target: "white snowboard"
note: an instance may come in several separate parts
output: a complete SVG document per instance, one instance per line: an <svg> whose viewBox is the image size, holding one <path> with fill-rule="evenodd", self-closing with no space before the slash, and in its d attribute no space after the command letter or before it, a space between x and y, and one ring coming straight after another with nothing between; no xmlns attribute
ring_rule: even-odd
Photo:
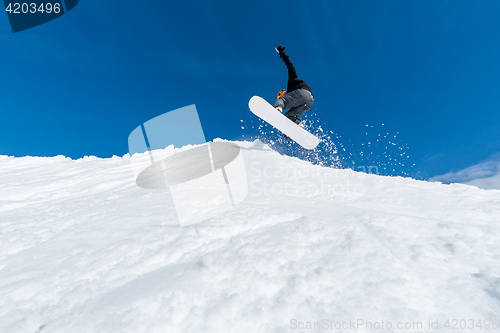
<svg viewBox="0 0 500 333"><path fill-rule="evenodd" d="M258 96L253 96L249 102L249 107L252 112L259 117L288 136L300 145L306 149L314 149L319 143L319 139L315 136L293 122L278 111L265 100Z"/></svg>

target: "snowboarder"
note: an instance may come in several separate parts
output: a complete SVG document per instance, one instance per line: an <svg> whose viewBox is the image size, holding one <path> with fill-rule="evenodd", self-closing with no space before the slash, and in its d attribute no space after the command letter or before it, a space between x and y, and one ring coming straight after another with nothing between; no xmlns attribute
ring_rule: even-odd
<svg viewBox="0 0 500 333"><path fill-rule="evenodd" d="M314 102L314 98L310 86L302 80L299 80L294 66L290 60L288 55L285 54L285 46L279 45L276 49L286 65L288 70L288 80L287 89L282 89L278 94L277 100L274 102L273 106L280 112L289 108L289 109L285 114L285 116L300 126L305 127L299 118L301 116L311 108Z"/></svg>

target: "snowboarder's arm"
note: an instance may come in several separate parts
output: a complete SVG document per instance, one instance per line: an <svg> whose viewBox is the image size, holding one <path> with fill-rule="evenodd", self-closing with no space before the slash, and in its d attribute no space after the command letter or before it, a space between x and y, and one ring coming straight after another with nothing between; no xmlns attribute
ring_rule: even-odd
<svg viewBox="0 0 500 333"><path fill-rule="evenodd" d="M288 69L289 79L290 80L297 79L298 77L294 66L285 52L285 47L281 45L279 45L279 46L275 48L278 53L285 63Z"/></svg>
<svg viewBox="0 0 500 333"><path fill-rule="evenodd" d="M286 55L283 51L283 55L282 58L288 69L288 72L289 80L298 78L295 67L294 66L290 60L288 55Z"/></svg>

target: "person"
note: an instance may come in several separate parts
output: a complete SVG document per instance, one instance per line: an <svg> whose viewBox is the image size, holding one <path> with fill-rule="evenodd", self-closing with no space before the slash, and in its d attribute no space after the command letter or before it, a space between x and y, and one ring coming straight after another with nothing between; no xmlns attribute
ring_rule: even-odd
<svg viewBox="0 0 500 333"><path fill-rule="evenodd" d="M314 102L314 98L310 86L304 81L299 79L294 66L290 60L288 55L285 54L285 46L279 45L276 49L286 65L288 70L288 78L287 89L282 89L278 94L277 100L274 102L273 106L280 112L286 109L289 109L284 115L289 119L302 127L305 127L299 117L301 116L311 108Z"/></svg>

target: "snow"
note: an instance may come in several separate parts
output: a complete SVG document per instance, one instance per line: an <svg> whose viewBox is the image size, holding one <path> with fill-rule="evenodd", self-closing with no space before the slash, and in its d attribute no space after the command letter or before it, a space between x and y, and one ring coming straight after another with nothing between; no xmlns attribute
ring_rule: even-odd
<svg viewBox="0 0 500 333"><path fill-rule="evenodd" d="M3 182L0 197L0 332L356 332L384 322L384 332L447 332L446 319L467 320L467 324L498 320L500 312L500 191L483 189L461 184L448 185L398 177L385 177L342 169L327 168L282 155L256 142L239 142L245 163L249 191L246 199L234 208L197 224L181 227L176 219L175 207L166 190L147 190L136 186L129 156L102 159L91 157L75 160L63 157L0 157L0 175ZM396 329L397 324L422 323L414 329ZM438 329L429 328L429 321L438 323ZM465 331L485 331L476 327Z"/></svg>

